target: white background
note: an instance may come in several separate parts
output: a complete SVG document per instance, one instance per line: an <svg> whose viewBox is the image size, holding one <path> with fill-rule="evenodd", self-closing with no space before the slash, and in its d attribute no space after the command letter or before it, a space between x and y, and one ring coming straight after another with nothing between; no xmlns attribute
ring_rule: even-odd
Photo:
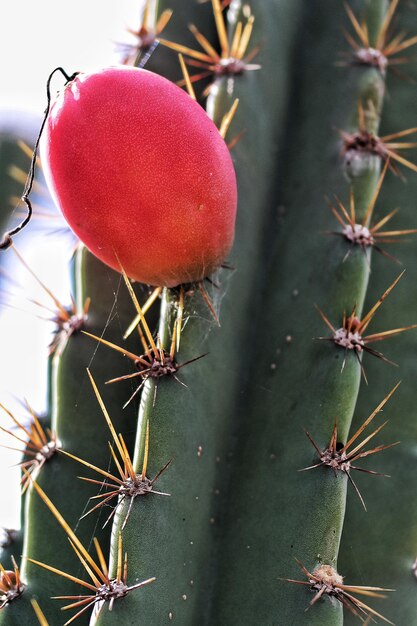
<svg viewBox="0 0 417 626"><path fill-rule="evenodd" d="M115 42L134 43L126 31L126 27L139 28L142 0L72 0L68 3L57 0L14 0L10 3L3 0L0 4L0 113L7 111L31 111L41 116L46 106L45 85L48 75L56 66L63 66L69 74L75 71L86 71L116 62ZM26 398L37 411L43 411L45 399L45 365L51 325L37 319L26 298L34 298L48 302L24 268L13 276L24 292L17 306L26 312L8 307L0 309L0 403L6 405L19 417L24 414L18 402ZM67 303L69 288L65 274L65 261L62 254L62 243L56 244L50 236L36 249L20 249L18 237L15 242L32 267L59 299ZM2 476L2 497L0 509L0 526L17 528L19 524L19 469L12 466L19 462L19 453L0 448L0 472ZM10 422L4 412L0 410L0 426L10 428ZM0 444L15 446L11 437L0 433Z"/></svg>

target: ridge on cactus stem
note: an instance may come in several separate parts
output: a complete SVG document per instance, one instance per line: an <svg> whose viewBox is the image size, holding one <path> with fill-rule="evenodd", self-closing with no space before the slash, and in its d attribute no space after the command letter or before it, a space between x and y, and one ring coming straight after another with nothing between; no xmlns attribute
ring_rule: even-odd
<svg viewBox="0 0 417 626"><path fill-rule="evenodd" d="M79 74L67 83L51 106L41 143L41 153L46 179L64 216L73 230L91 252L118 272L122 266L130 278L150 285L171 287L184 283L201 281L222 265L233 244L237 197L235 173L229 151L217 128L200 106L178 87L162 77L145 70L125 66L105 68L89 74Z"/></svg>
<svg viewBox="0 0 417 626"><path fill-rule="evenodd" d="M302 581L291 579L283 579L284 581L300 585L309 586L315 594L309 605L311 607L321 598L326 595L335 599L363 622L363 616L373 621L372 616L380 618L385 622L394 626L392 622L358 599L352 593L363 595L370 597L384 598L387 597L379 592L390 592L394 589L389 589L377 587L350 585L343 584L343 578L331 565L323 564L317 566L313 572L309 572L305 566L297 559L296 560L302 571L309 580L307 581Z"/></svg>

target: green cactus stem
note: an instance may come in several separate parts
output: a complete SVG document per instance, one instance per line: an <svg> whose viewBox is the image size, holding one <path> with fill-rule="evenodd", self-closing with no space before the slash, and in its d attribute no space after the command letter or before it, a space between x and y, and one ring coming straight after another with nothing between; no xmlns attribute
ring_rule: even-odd
<svg viewBox="0 0 417 626"><path fill-rule="evenodd" d="M234 465L220 550L220 561L211 620L218 623L250 623L254 612L261 623L285 623L342 624L341 603L319 602L307 614L303 610L313 598L298 586L278 582L279 577L294 578L297 567L293 557L299 558L310 572L320 564L336 567L345 506L346 476L335 476L325 468L302 474L296 471L312 463L312 451L302 443L302 428L308 429L321 450L328 446L336 419L339 442L346 443L360 382L360 367L353 354L348 354L341 374L344 352L311 340L323 333L312 311L313 303L333 312L329 318L342 320L343 310L348 315L355 305L359 315L367 286L369 266L362 250L353 250L345 262L346 247L319 234L332 229L322 200L325 187L339 193L343 183L336 136L331 134L330 127L342 128L363 93L374 100L373 114L381 109L380 100L384 91L381 74L372 68L356 71L340 74L328 64L329 50L340 50L339 25L343 19L342 10L329 13L316 5L313 12L321 18L314 22L312 8L306 8L305 18L310 25L309 37L303 35L297 58L298 86L293 94L300 106L291 110L288 125L285 172L279 179L279 205L284 207L265 241L264 248L271 251L268 285L262 294L262 307L258 316L256 349L250 360L257 365L250 370L251 387L245 395L237 435ZM363 216L375 189L379 168L376 158L356 159L347 165L356 205ZM323 110L331 110L331 119L323 118ZM262 405L262 420L256 417Z"/></svg>
<svg viewBox="0 0 417 626"><path fill-rule="evenodd" d="M401 379L402 383L385 418L390 420L385 429L384 440L398 439L401 443L389 453L373 460L372 470L390 475L389 479L376 479L367 495L368 516L361 516L353 500L348 499L346 519L342 539L340 563L344 573L351 579L368 581L378 576L378 583L395 588L396 593L384 600L384 613L391 616L397 624L417 625L417 582L413 568L417 554L415 484L415 451L416 431L415 408L415 334L397 338L390 347L389 356L399 364L398 368L378 368L379 363L370 362L366 369L370 380L375 382L362 390L358 398L357 419L364 415L381 389L387 389L396 380ZM415 322L416 282L416 241L408 237L407 243L393 247L406 272L395 293L395 323L401 325L412 316ZM410 174L405 185L396 177L390 175L384 186L384 207L400 207L396 223L405 228L414 228L417 223L414 198L417 186L415 176ZM391 87L396 96L388 101L384 121L384 133L393 128L406 128L416 124L415 109L407 105L410 97L409 84L393 76ZM378 256L373 264L372 279L368 297L370 303L378 287L388 274L395 276L396 267ZM397 29L416 33L417 21L413 11L404 2L400 12ZM381 308L380 325L392 323L392 310ZM417 78L416 67L411 63L403 68L412 81ZM345 624L354 625L353 616L347 616ZM361 489L364 479L358 483Z"/></svg>

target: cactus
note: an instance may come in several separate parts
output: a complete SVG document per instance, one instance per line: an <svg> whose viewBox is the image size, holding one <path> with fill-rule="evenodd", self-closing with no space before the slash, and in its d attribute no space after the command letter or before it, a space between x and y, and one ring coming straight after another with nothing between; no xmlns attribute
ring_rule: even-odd
<svg viewBox="0 0 417 626"><path fill-rule="evenodd" d="M295 0L248 2L147 1L142 26L134 29L138 44L125 52L125 64L139 64L188 87L226 138L236 170L239 201L234 245L226 264L204 280L172 287L164 278L155 290L131 281L121 262L110 269L79 244L72 259L73 305L68 310L44 287L55 308L56 331L49 361L50 422L34 417L29 428L21 417L11 414L10 437L29 437L22 466L24 491L23 560L17 544L2 551L0 624L86 624L101 626L138 624L302 624L332 626L362 622L417 624L416 559L414 500L413 353L416 327L413 258L417 225L412 205L415 165L404 154L416 129L410 102L413 86L391 74L416 42L417 22L409 8L395 0L354 0L349 5ZM19 250L19 234L14 235L12 247L1 252L30 270ZM31 223L23 232L36 243ZM407 36L396 22L397 16L411 34ZM416 71L411 61L405 70L413 77Z"/></svg>

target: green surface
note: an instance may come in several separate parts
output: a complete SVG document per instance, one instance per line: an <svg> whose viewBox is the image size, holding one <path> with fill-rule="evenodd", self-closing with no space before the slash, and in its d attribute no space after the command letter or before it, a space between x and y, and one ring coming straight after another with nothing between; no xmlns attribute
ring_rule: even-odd
<svg viewBox="0 0 417 626"><path fill-rule="evenodd" d="M332 66L333 51L340 48L340 25L343 21L343 9L326 12L326 2L305 9L304 26L300 31L287 125L287 134L277 165L270 225L264 239L266 282L253 295L259 306L253 322L254 350L249 352L247 385L240 406L240 422L235 431L234 463L227 500L211 623L252 624L254 615L261 624L328 624L332 626L342 623L341 606L327 600L304 612L313 596L303 587L284 582L280 578L304 578L293 558L299 558L311 572L319 562L336 564L345 506L345 481L324 468L302 473L296 471L313 463L316 453L302 431L307 428L321 449L329 443L334 421L338 424L339 440L346 441L359 387L360 371L353 355L349 354L342 374L343 349L312 339L329 333L312 305L318 304L336 327L340 326L343 311L350 312L355 304L361 309L368 278L368 266L362 251L354 251L343 264L346 243L322 233L335 229L334 219L326 206L323 195L337 193L346 203L347 189L340 161L338 139L332 128L346 128L357 105L356 94L368 93L380 95L384 89L374 89L379 79L375 72L340 70ZM354 181L355 197L361 212L368 205L378 170L370 170Z"/></svg>

